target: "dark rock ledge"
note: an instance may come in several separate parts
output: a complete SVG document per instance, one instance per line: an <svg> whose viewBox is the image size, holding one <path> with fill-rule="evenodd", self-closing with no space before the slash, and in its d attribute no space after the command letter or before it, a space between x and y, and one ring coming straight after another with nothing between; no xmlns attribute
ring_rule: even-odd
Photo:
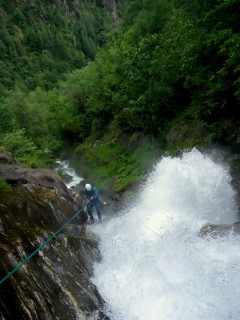
<svg viewBox="0 0 240 320"><path fill-rule="evenodd" d="M0 286L0 319L9 320L13 319L24 320L47 320L51 319L62 320L66 319L71 320L75 319L86 320L108 319L104 312L104 302L91 280L93 273L93 264L100 261L101 257L98 247L99 239L91 232L85 222L87 218L87 213L83 211L76 219L13 275ZM0 280L33 252L76 213L81 208L82 202L80 197L77 202L60 177L51 170L22 168L20 164L9 154L0 154L0 178L12 185L10 190L0 190Z"/></svg>

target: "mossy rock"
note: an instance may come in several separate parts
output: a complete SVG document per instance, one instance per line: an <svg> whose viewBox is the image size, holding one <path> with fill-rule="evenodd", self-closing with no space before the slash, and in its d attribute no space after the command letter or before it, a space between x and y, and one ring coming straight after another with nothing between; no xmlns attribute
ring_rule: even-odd
<svg viewBox="0 0 240 320"><path fill-rule="evenodd" d="M200 122L192 120L183 120L181 119L169 125L169 128L166 134L167 150L170 154L175 155L179 153L179 151L188 150L192 149L192 148L196 147L201 150L204 147L210 143L209 138L206 129Z"/></svg>

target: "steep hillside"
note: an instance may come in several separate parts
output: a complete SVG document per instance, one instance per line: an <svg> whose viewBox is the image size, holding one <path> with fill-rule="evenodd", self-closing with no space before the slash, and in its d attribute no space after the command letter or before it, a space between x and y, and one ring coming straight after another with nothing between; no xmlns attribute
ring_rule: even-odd
<svg viewBox="0 0 240 320"><path fill-rule="evenodd" d="M121 1L110 0L106 1L96 1L90 0L82 1L78 0L74 1L59 0L49 1L40 1L36 0L28 1L13 0L13 1L0 1L0 22L1 26L0 35L0 92L3 93L5 89L12 89L16 84L19 86L25 86L29 89L33 89L38 86L46 88L54 88L58 80L65 73L77 68L85 67L87 60L93 60L99 47L106 43L109 36L113 34L114 29L118 27L121 17Z"/></svg>
<svg viewBox="0 0 240 320"><path fill-rule="evenodd" d="M239 150L240 124L239 112L240 92L239 88L240 64L239 46L240 42L240 25L237 13L240 9L239 1L231 0L204 2L154 0L150 2L142 0L136 0L129 4L120 35L114 43L99 52L94 63L79 71L72 73L59 91L72 107L68 110L75 110L75 118L79 119L76 126L65 126L76 138L80 159L91 165L90 173L93 173L93 180L106 185L106 181L113 182L115 190L122 190L141 177L142 169L157 157L165 152L175 155L184 150L196 147L202 150L215 143L231 144Z"/></svg>
<svg viewBox="0 0 240 320"><path fill-rule="evenodd" d="M78 164L99 184L113 186L114 190L120 192L141 179L152 162L165 152L176 154L183 150L195 147L203 149L216 142L231 144L239 149L240 133L239 103L240 99L239 78L240 67L239 44L240 25L238 15L240 8L239 1L231 0L204 2L152 0L154 1L139 0L114 2L110 1L60 2L48 4L48 9L39 19L39 11L35 8L46 8L43 2L25 2L17 6L24 17L28 14L28 21L31 25L21 26L19 15L14 23L13 5L7 4L2 5L2 19L11 16L11 20L5 20L5 28L11 36L15 50L17 41L24 44L20 58L21 64L15 61L12 53L5 55L8 65L0 71L12 75L1 78L8 81L15 77L11 84L18 82L18 87L13 91L7 92L0 102L0 120L3 125L0 129L0 150L12 152L16 158L26 165L32 167L46 166L59 152L64 144L71 145L79 155ZM107 41L109 33L113 36L124 8L122 23L114 37ZM56 86L56 79L60 79L57 88L51 89ZM48 29L54 32L48 38ZM13 47L9 45L4 48L9 51ZM27 91L23 84L29 86ZM96 50L101 46L95 57Z"/></svg>

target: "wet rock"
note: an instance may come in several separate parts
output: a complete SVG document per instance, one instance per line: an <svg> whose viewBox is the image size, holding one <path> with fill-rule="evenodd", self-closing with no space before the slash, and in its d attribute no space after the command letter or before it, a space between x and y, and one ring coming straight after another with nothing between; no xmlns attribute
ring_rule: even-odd
<svg viewBox="0 0 240 320"><path fill-rule="evenodd" d="M99 320L98 311L103 307L103 303L96 292L98 291L91 282L93 262L99 259L99 253L95 245L79 227L80 236L73 236L61 234L42 250L30 261L25 266L20 269L0 287L0 311L5 319L39 319L43 320L56 319L67 319L71 320L79 319L86 320L94 314L97 316L91 319ZM14 236L14 240L18 247L11 245L6 240L4 248L1 244L0 250L2 263L0 270L0 275L2 279L4 268L10 270L43 243L51 234L46 232L43 237L39 234L28 233L26 229L24 239L18 234ZM20 318L16 315L21 314Z"/></svg>
<svg viewBox="0 0 240 320"><path fill-rule="evenodd" d="M85 320L90 319L107 319L104 314L104 303L97 290L91 281L93 274L93 263L99 261L101 257L98 248L99 239L95 237L93 233L88 232L88 227L84 224L88 217L80 196L74 198L62 181L60 177L50 170L38 169L25 169L16 164L0 164L0 178L12 184L12 188L8 190L0 190L0 280L47 241L79 211L78 215L54 237L23 266L0 286L0 319L46 320L53 319Z"/></svg>
<svg viewBox="0 0 240 320"><path fill-rule="evenodd" d="M240 219L240 172L231 172L232 181L232 185L235 191L235 195L236 201L238 208L239 214L238 214Z"/></svg>
<svg viewBox="0 0 240 320"><path fill-rule="evenodd" d="M0 164L0 179L4 180L10 184L25 184L29 183L34 184L48 188L53 189L70 199L72 199L72 195L66 186L63 182L59 175L58 175L51 170L47 169L28 169L24 168L19 165Z"/></svg>
<svg viewBox="0 0 240 320"><path fill-rule="evenodd" d="M235 234L239 234L240 236L240 222L236 222L238 223L230 224L217 225L215 224L207 224L201 228L200 235L203 236L209 236L207 235L216 236L223 236L231 232Z"/></svg>

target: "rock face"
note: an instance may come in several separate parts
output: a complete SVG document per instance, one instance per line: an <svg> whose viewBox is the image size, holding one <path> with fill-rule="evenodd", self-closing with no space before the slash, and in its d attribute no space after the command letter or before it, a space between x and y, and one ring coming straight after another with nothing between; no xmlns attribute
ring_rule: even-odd
<svg viewBox="0 0 240 320"><path fill-rule="evenodd" d="M33 184L52 189L54 189L58 192L71 200L72 197L66 186L60 177L52 171L47 169L27 169L23 168L19 165L7 164L0 164L0 179L4 180L10 184Z"/></svg>
<svg viewBox="0 0 240 320"><path fill-rule="evenodd" d="M238 206L238 210L240 213L240 172L233 172L231 173L232 179L232 184L235 191L235 194L236 202ZM240 219L240 216L239 217Z"/></svg>
<svg viewBox="0 0 240 320"><path fill-rule="evenodd" d="M11 190L0 190L0 280L41 245L79 210L81 210L79 216L66 227L30 260L0 286L0 319L39 319L43 320L56 319L107 319L103 313L104 303L90 279L93 271L93 263L99 261L101 257L98 248L98 240L93 234L89 234L88 228L84 223L88 216L81 208L80 203L76 203L59 176L49 170L23 169L18 164L0 164L1 178L12 184Z"/></svg>

